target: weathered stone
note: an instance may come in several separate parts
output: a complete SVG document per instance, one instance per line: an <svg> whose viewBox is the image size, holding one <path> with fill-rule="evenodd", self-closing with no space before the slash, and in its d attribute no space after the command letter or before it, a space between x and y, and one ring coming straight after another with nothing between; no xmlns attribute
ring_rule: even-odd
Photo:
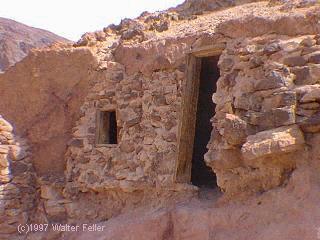
<svg viewBox="0 0 320 240"><path fill-rule="evenodd" d="M0 131L4 131L11 132L13 131L13 128L11 124L7 121L1 117L1 114L0 116Z"/></svg>
<svg viewBox="0 0 320 240"><path fill-rule="evenodd" d="M307 61L303 58L305 57L299 56L292 56L284 58L283 63L286 65L290 67L297 66L303 66L307 64Z"/></svg>
<svg viewBox="0 0 320 240"><path fill-rule="evenodd" d="M300 102L305 103L310 102L314 102L320 100L320 88L313 88L312 90L303 95L303 96L300 101Z"/></svg>
<svg viewBox="0 0 320 240"><path fill-rule="evenodd" d="M308 62L311 63L320 64L320 50L319 52L315 52L309 55L308 58Z"/></svg>
<svg viewBox="0 0 320 240"><path fill-rule="evenodd" d="M159 32L163 32L168 30L170 25L170 22L168 21L161 21L159 22L154 22L151 26L150 30L155 30Z"/></svg>
<svg viewBox="0 0 320 240"><path fill-rule="evenodd" d="M287 53L294 53L298 51L300 47L300 43L298 41L292 40L293 41L288 41L280 42L281 48L287 56Z"/></svg>
<svg viewBox="0 0 320 240"><path fill-rule="evenodd" d="M219 68L223 71L229 71L233 68L234 64L234 60L230 58L224 58L220 60L218 64Z"/></svg>
<svg viewBox="0 0 320 240"><path fill-rule="evenodd" d="M292 106L296 105L296 101L297 101L296 97L296 93L292 91L288 91L284 92L276 93L269 97L264 99L263 103L262 104L262 110L265 111L272 111L272 109L284 107L288 106Z"/></svg>
<svg viewBox="0 0 320 240"><path fill-rule="evenodd" d="M239 97L235 98L234 105L235 108L240 109L251 110L256 111L260 111L261 109L261 105L263 98L254 94L244 94Z"/></svg>
<svg viewBox="0 0 320 240"><path fill-rule="evenodd" d="M17 227L15 225L11 225L6 223L0 223L0 233L3 234L9 234L16 233L17 231Z"/></svg>
<svg viewBox="0 0 320 240"><path fill-rule="evenodd" d="M318 112L318 110L312 109L307 109L299 108L296 110L296 114L299 116L303 116L310 117L314 115L314 114Z"/></svg>
<svg viewBox="0 0 320 240"><path fill-rule="evenodd" d="M234 70L230 73L226 74L224 78L220 79L218 84L223 88L226 87L234 87L236 83L236 78L238 75L239 71L238 70Z"/></svg>
<svg viewBox="0 0 320 240"><path fill-rule="evenodd" d="M55 200L62 199L62 195L57 189L52 186L48 185L42 185L41 188L41 198L47 199L50 200Z"/></svg>
<svg viewBox="0 0 320 240"><path fill-rule="evenodd" d="M12 145L11 147L10 145L10 150L8 155L10 160L15 161L20 161L26 159L28 156L28 152L26 148L24 147Z"/></svg>
<svg viewBox="0 0 320 240"><path fill-rule="evenodd" d="M263 61L260 57L256 56L254 56L250 58L249 63L249 68L256 68L263 65L264 62Z"/></svg>
<svg viewBox="0 0 320 240"><path fill-rule="evenodd" d="M98 41L102 42L102 41L106 40L107 35L106 34L104 31L97 31L96 33L95 31L95 36L97 40Z"/></svg>
<svg viewBox="0 0 320 240"><path fill-rule="evenodd" d="M120 187L122 191L129 193L134 191L133 183L130 181L129 181L124 180L120 181Z"/></svg>
<svg viewBox="0 0 320 240"><path fill-rule="evenodd" d="M29 169L28 165L22 162L12 162L11 167L11 171L13 175L18 175L22 174L28 170Z"/></svg>
<svg viewBox="0 0 320 240"><path fill-rule="evenodd" d="M6 154L0 154L0 167L8 167L9 165L9 161Z"/></svg>
<svg viewBox="0 0 320 240"><path fill-rule="evenodd" d="M126 153L130 153L134 151L135 150L135 146L133 142L126 140L124 141L122 141L120 145L120 150Z"/></svg>
<svg viewBox="0 0 320 240"><path fill-rule="evenodd" d="M5 214L10 217L14 217L20 215L22 211L21 209L9 209L5 211Z"/></svg>
<svg viewBox="0 0 320 240"><path fill-rule="evenodd" d="M63 215L65 214L65 210L64 206L58 203L57 201L53 200L47 200L49 201L45 201L44 205L46 212L49 216L54 216Z"/></svg>
<svg viewBox="0 0 320 240"><path fill-rule="evenodd" d="M297 125L293 125L291 126L287 126L274 129L257 133L257 134L249 136L246 143L242 146L241 150L244 160L250 160L286 153L294 152L299 150L303 147L304 143L304 138L303 134Z"/></svg>
<svg viewBox="0 0 320 240"><path fill-rule="evenodd" d="M265 112L249 112L247 113L248 119L248 123L258 126L261 131L264 130L279 127L281 126L294 124L296 122L295 117L295 111L293 106L290 107L278 108Z"/></svg>
<svg viewBox="0 0 320 240"><path fill-rule="evenodd" d="M74 44L76 46L92 46L96 43L96 39L94 35L95 34L90 33L86 33L80 37L82 38L78 40L79 41Z"/></svg>
<svg viewBox="0 0 320 240"><path fill-rule="evenodd" d="M264 53L268 54L269 55L270 55L276 52L281 50L281 48L279 44L280 43L275 42L273 43L267 44L264 48Z"/></svg>
<svg viewBox="0 0 320 240"><path fill-rule="evenodd" d="M6 145L0 145L0 154L8 154L9 152L10 147Z"/></svg>
<svg viewBox="0 0 320 240"><path fill-rule="evenodd" d="M288 85L287 80L283 74L282 72L271 70L273 71L269 72L266 76L260 76L263 77L256 82L254 87L256 91L258 91L272 89L283 87Z"/></svg>
<svg viewBox="0 0 320 240"><path fill-rule="evenodd" d="M79 147L80 148L84 146L83 141L83 139L72 139L69 144L69 146L74 147Z"/></svg>
<svg viewBox="0 0 320 240"><path fill-rule="evenodd" d="M130 108L131 109L121 110L120 113L120 120L121 120L127 124L129 126L133 126L139 123L141 119L141 117L135 112Z"/></svg>
<svg viewBox="0 0 320 240"><path fill-rule="evenodd" d="M320 85L318 84L314 84L316 85L306 85L297 87L295 90L297 94L297 98L300 102L302 98L302 97L307 94L314 91L318 91L319 90L316 90L320 88Z"/></svg>
<svg viewBox="0 0 320 240"><path fill-rule="evenodd" d="M308 103L300 104L299 107L304 109L311 110L315 110L320 109L320 104L316 102L310 102L312 103Z"/></svg>
<svg viewBox="0 0 320 240"><path fill-rule="evenodd" d="M94 184L98 182L99 182L99 177L96 173L92 171L88 171L85 176L86 176L85 179L86 177L86 182L88 182L90 184Z"/></svg>
<svg viewBox="0 0 320 240"><path fill-rule="evenodd" d="M242 158L240 149L234 148L236 149L227 149L211 150L207 152L204 156L204 159L207 165L211 167L216 170L222 170L233 169L242 166Z"/></svg>
<svg viewBox="0 0 320 240"><path fill-rule="evenodd" d="M299 43L303 46L306 47L310 47L316 44L316 41L310 37L308 37L304 39Z"/></svg>
<svg viewBox="0 0 320 240"><path fill-rule="evenodd" d="M172 132L168 132L170 133L164 133L162 136L165 141L170 142L176 142L177 140L176 133Z"/></svg>
<svg viewBox="0 0 320 240"><path fill-rule="evenodd" d="M229 144L234 145L239 145L244 143L248 134L247 123L241 119L237 116L230 114L226 114L218 123L217 125L220 133L226 140Z"/></svg>
<svg viewBox="0 0 320 240"><path fill-rule="evenodd" d="M155 94L153 97L153 99L154 103L158 106L166 105L167 103L166 97L162 94Z"/></svg>
<svg viewBox="0 0 320 240"><path fill-rule="evenodd" d="M124 31L123 32L121 36L121 39L125 40L129 40L134 38L137 37L141 37L142 39L144 38L144 34L143 30L135 28L131 27L133 28L130 28Z"/></svg>
<svg viewBox="0 0 320 240"><path fill-rule="evenodd" d="M320 82L320 77L319 79L320 71L320 64L309 64L310 68L310 73L312 81L310 82L313 82L309 84L319 84Z"/></svg>
<svg viewBox="0 0 320 240"><path fill-rule="evenodd" d="M300 123L299 124L299 125L304 132L309 132L313 133L320 132L320 115L319 113L315 115L314 115L309 118L308 118Z"/></svg>
<svg viewBox="0 0 320 240"><path fill-rule="evenodd" d="M294 83L297 85L304 85L313 84L314 82L310 74L310 70L308 66L304 66L302 67L295 67L291 69L292 73L294 73L296 77L295 78Z"/></svg>

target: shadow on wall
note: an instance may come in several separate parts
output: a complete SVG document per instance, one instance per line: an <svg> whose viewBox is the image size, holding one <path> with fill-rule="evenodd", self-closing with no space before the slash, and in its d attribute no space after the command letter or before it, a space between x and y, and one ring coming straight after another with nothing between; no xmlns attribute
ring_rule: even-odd
<svg viewBox="0 0 320 240"><path fill-rule="evenodd" d="M80 117L80 109L86 96L92 79L99 80L95 73L96 66L97 62L91 51L87 48L78 48L76 49L52 49L45 51L38 51L28 55L25 59L18 63L0 76L0 80L2 84L0 91L1 100L0 105L0 112L10 123L14 124L15 132L20 136L27 139L29 145L32 150L32 161L38 176L52 175L59 177L63 177L65 168L65 154L70 136L72 132L72 128Z"/></svg>
<svg viewBox="0 0 320 240"><path fill-rule="evenodd" d="M13 126L0 116L0 238L3 237L8 239L12 237L12 234L18 233L17 228L19 224L24 224L28 222L31 216L30 215L31 210L35 207L36 186L35 177L28 148L24 140L13 135Z"/></svg>

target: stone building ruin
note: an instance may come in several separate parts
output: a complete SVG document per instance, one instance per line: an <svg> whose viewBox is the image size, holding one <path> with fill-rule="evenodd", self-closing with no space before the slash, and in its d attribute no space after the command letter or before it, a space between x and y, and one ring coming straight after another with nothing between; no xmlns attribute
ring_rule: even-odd
<svg viewBox="0 0 320 240"><path fill-rule="evenodd" d="M300 206L312 216L312 229L295 233L301 239L313 239L320 214L316 203L320 196L316 193L320 185L318 174L319 168L320 114L320 7L317 1L227 1L187 1L183 4L163 12L143 14L135 19L123 19L119 25L111 25L101 31L86 34L74 45L58 45L34 51L23 60L0 75L0 212L0 239L21 239L16 230L18 225L25 223L97 223L144 208L152 209L165 208L197 197L201 187L219 189L222 209L238 204L235 211L214 209L221 219L238 219L237 228L246 227L246 233L239 230L237 239L265 239L249 227L252 219L243 213L256 214L255 228L280 219L284 225L274 224L274 228L283 227L276 239L287 239L303 217L296 207L297 217L286 219L291 209L280 200L287 199L292 206ZM194 216L190 213L183 224L176 219L169 232L164 230L161 238L146 236L140 239L200 239L182 234L191 230L178 231L182 225L188 226ZM213 217L204 221L212 223L208 228L211 232L201 239L236 239L228 237L227 225L219 228ZM62 233L29 233L26 239L44 239L49 235L54 239L60 239ZM253 200L258 198L264 209L254 210ZM272 211L283 214L276 217L266 214ZM237 203L243 198L249 201ZM116 239L127 239L118 235Z"/></svg>

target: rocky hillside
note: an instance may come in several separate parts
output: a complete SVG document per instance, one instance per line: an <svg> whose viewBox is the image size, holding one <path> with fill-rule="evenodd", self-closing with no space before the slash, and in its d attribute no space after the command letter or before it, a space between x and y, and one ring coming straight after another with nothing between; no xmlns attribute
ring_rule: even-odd
<svg viewBox="0 0 320 240"><path fill-rule="evenodd" d="M17 62L24 58L32 48L38 48L47 46L55 42L68 42L69 40L56 35L48 31L31 27L17 22L9 19L1 18L0 16L0 72L5 70L9 67L13 65Z"/></svg>

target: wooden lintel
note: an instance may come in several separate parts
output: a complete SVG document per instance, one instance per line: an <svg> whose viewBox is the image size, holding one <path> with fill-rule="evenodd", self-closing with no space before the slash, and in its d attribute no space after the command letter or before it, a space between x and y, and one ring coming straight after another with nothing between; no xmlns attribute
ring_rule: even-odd
<svg viewBox="0 0 320 240"><path fill-rule="evenodd" d="M225 49L226 45L225 43L221 43L219 44L211 45L198 48L193 49L187 53L191 54L196 57L206 57L220 55L224 49Z"/></svg>

